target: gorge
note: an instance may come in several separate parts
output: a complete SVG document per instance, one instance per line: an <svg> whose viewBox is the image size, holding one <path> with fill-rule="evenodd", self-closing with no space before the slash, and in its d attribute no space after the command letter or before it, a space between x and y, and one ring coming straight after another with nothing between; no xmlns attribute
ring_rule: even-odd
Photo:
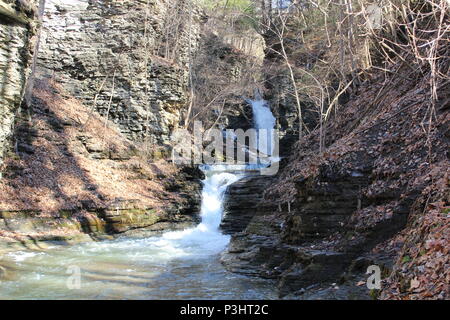
<svg viewBox="0 0 450 320"><path fill-rule="evenodd" d="M235 275L226 271L220 263L218 254L222 252L229 243L230 237L218 230L222 220L224 195L227 187L248 175L244 170L236 172L236 167L223 165L220 171L212 167L205 170L200 213L201 223L194 227L178 231L165 232L161 235L139 239L131 239L125 236L115 240L90 243L85 245L75 245L69 249L56 246L46 248L46 252L15 251L5 255L4 259L14 261L17 271L14 278L2 285L1 299L11 298L24 299L174 299L275 299L276 294L271 281ZM259 98L251 101L255 115L255 126L262 129L275 124L265 101ZM77 284L70 288L70 279L66 275L79 272L79 278ZM66 292L69 286L71 293Z"/></svg>

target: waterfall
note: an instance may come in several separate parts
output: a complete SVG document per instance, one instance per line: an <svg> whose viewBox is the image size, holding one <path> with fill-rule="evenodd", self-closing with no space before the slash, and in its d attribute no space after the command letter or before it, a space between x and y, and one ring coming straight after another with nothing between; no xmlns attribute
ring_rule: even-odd
<svg viewBox="0 0 450 320"><path fill-rule="evenodd" d="M223 201L226 190L228 186L242 178L245 174L239 173L246 169L257 169L260 165L235 165L218 164L200 166L206 176L203 182L203 186L201 208L201 222L197 227L180 231L168 232L152 244L165 251L170 252L174 252L178 256L197 254L211 254L218 253L224 249L229 241L229 236L222 234L219 229L223 213ZM274 144L274 137L272 131L275 127L276 121L267 102L262 98L260 93L256 90L254 100L249 99L245 100L251 105L254 118L254 128L260 130L258 134L258 149L267 155L272 157Z"/></svg>
<svg viewBox="0 0 450 320"><path fill-rule="evenodd" d="M205 171L206 178L203 181L203 186L201 208L201 223L196 227L180 231L176 231L164 233L160 238L155 238L151 244L167 252L173 252L175 256L179 257L195 255L208 255L221 252L229 242L229 236L221 233L219 229L223 212L223 200L227 187L241 178L243 174L235 174L227 172L222 172L218 173Z"/></svg>
<svg viewBox="0 0 450 320"><path fill-rule="evenodd" d="M202 195L202 206L201 211L202 223L197 227L202 230L212 232L218 232L218 229L221 222L223 208L222 207L223 198L227 187L231 184L239 180L240 176L230 173L224 172L219 174L213 174L205 179Z"/></svg>
<svg viewBox="0 0 450 320"><path fill-rule="evenodd" d="M254 118L254 123L255 129L265 129L270 130L275 128L276 120L271 111L267 101L262 98L260 92L256 91L254 100L248 99L247 98L247 102L251 105Z"/></svg>
<svg viewBox="0 0 450 320"><path fill-rule="evenodd" d="M229 241L229 236L222 234L219 229L223 212L223 200L225 192L228 186L242 178L243 174L236 173L236 166L223 164L221 165L203 166L206 177L203 183L201 210L201 222L197 227L181 231L171 232L165 233L162 237L156 244L158 246L175 248L179 249L186 248L194 249L195 253L201 252L206 253L217 253L223 250ZM254 118L254 125L255 129L264 129L268 131L258 133L258 149L270 156L273 150L274 138L271 130L275 127L276 120L271 111L267 102L262 98L260 93L256 90L254 100L247 99L247 101L252 107Z"/></svg>
<svg viewBox="0 0 450 320"><path fill-rule="evenodd" d="M153 236L145 238L124 237L116 240L87 243L65 248L58 247L50 248L44 252L18 251L5 256L17 263L21 270L33 270L21 272L19 281L2 283L1 297L14 297L26 299L54 298L59 299L77 299L81 298L96 299L188 298L199 299L259 299L273 296L273 283L230 273L220 264L217 254L223 251L229 242L231 236L222 234L219 228L222 220L224 198L227 187L245 176L245 171L250 166L222 165L201 166L205 173L203 184L201 210L201 223L195 227L179 231L166 232L160 236ZM275 121L265 101L257 96L251 103L254 112L256 128L272 129ZM68 267L78 268L83 275L80 290L67 290Z"/></svg>
<svg viewBox="0 0 450 320"><path fill-rule="evenodd" d="M260 93L257 89L255 92L255 100L247 99L245 100L251 105L254 119L254 128L259 130L258 137L258 147L259 151L266 154L270 156L273 154L274 146L274 136L271 130L275 128L276 120L271 111L267 101L262 98ZM264 130L268 130L265 133Z"/></svg>

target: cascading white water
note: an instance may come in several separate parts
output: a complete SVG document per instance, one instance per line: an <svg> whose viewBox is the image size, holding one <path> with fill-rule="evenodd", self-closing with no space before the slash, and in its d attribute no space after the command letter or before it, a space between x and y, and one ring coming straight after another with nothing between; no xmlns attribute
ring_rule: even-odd
<svg viewBox="0 0 450 320"><path fill-rule="evenodd" d="M189 254L210 254L217 253L223 250L229 241L229 236L222 234L219 229L222 217L223 209L223 200L225 191L228 186L242 178L243 174L230 173L236 170L250 168L246 166L223 165L205 166L205 171L206 177L203 183L201 214L202 221L197 227L181 231L170 232L166 233L157 241L153 244L162 248L169 248L174 252ZM270 131L275 127L276 120L272 113L268 104L261 96L258 90L255 95L255 100L246 100L251 104L254 117L254 125L256 129L264 129L269 130L265 139L258 138L261 140L259 144L260 150L272 156L273 142L273 136Z"/></svg>
<svg viewBox="0 0 450 320"><path fill-rule="evenodd" d="M246 100L251 104L254 118L254 123L255 129L267 129L269 130L274 128L276 123L276 119L271 111L267 101L262 98L258 91L255 95L255 100Z"/></svg>
<svg viewBox="0 0 450 320"><path fill-rule="evenodd" d="M197 227L181 231L167 232L161 238L154 242L155 245L163 249L169 248L173 251L177 251L179 256L191 254L200 255L205 255L217 253L223 250L229 241L229 236L222 234L219 229L222 217L223 209L223 200L226 189L229 185L240 179L242 175L225 172L217 173L212 173L205 171L206 177L203 184L201 211L201 222Z"/></svg>
<svg viewBox="0 0 450 320"><path fill-rule="evenodd" d="M258 91L255 91L255 100L247 99L247 102L251 105L254 119L254 125L255 129L264 129L268 132L264 134L258 134L258 149L262 152L270 156L273 155L274 143L275 143L274 138L275 138L271 130L275 128L276 120L271 111L267 101L263 99Z"/></svg>

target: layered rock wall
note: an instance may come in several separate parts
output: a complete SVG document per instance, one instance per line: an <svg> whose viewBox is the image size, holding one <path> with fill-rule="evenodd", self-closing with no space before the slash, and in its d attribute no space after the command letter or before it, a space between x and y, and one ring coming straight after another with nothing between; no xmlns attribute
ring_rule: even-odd
<svg viewBox="0 0 450 320"><path fill-rule="evenodd" d="M226 191L224 205L224 215L222 219L221 228L225 234L233 234L244 230L255 215L263 209L258 206L263 199L264 190L269 187L271 180L267 176L251 175L231 185Z"/></svg>
<svg viewBox="0 0 450 320"><path fill-rule="evenodd" d="M16 2L9 0L5 1L0 1L0 164L3 162L5 154L10 147L13 133L15 114L20 105L30 68L34 46L35 24L34 26L35 19L36 5L38 1L24 1L22 6L16 6Z"/></svg>
<svg viewBox="0 0 450 320"><path fill-rule="evenodd" d="M182 110L187 102L188 68L189 56L196 49L199 37L200 12L193 7L188 21L174 27L167 24L177 18L170 1L162 0L141 1L129 0L124 1L110 0L93 1L89 0L48 0L44 18L42 39L38 62L40 73L52 77L79 99L105 117L118 124L122 132L135 141L147 140L152 143L164 144L168 142L171 131L178 125L182 116ZM167 35L176 32L177 50L170 56L166 56ZM189 4L189 0L180 2Z"/></svg>
<svg viewBox="0 0 450 320"><path fill-rule="evenodd" d="M358 87L358 92L352 94L339 115L328 125L327 134L331 145L323 152L319 152L320 130L315 130L290 150L291 156L282 160L279 174L265 189L265 196L246 197L241 210L232 204L234 217L245 217L245 221L236 218L238 224L227 228L234 230L227 252L222 255L222 261L230 271L278 279L279 292L281 296L289 294L307 299L363 299L377 297L379 293L384 298L444 298L449 295L445 285L448 260L445 247L448 225L441 221L448 211L448 179L449 111L448 84L442 81L436 102L436 118L428 134L422 128L424 118L428 111L430 98L429 75L406 78L401 73L408 74L407 67L401 66L399 73L391 76L389 86L382 86L385 74L377 73ZM368 266L378 265L382 273L382 290L369 291L366 286ZM243 185L233 187L244 191L252 185L248 181ZM243 201L233 194L231 185L229 201ZM431 267L425 264L430 261L440 261ZM442 63L441 70L448 70L448 63ZM426 241L437 245L423 245Z"/></svg>

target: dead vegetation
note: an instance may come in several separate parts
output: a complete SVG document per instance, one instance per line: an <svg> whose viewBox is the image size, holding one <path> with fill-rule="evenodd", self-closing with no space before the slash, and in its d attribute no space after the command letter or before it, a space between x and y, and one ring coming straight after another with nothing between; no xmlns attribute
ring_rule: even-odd
<svg viewBox="0 0 450 320"><path fill-rule="evenodd" d="M24 119L19 120L17 126L17 135L16 154L11 156L5 163L4 177L0 183L0 210L28 210L40 212L44 214L52 214L62 210L77 210L101 208L107 207L116 201L132 200L137 207L161 209L167 207L168 203L180 201L175 193L166 191L163 179L169 179L177 174L178 169L162 159L153 163L141 155L136 146L122 135L113 123L108 121L105 127L105 119L94 113L70 96L57 84L43 80L36 84L33 97L33 116L31 121Z"/></svg>
<svg viewBox="0 0 450 320"><path fill-rule="evenodd" d="M363 235L368 230L399 215L405 214L409 217L406 230L373 250L394 250L398 257L393 270L388 278L384 280L380 298L399 299L447 299L450 293L448 285L450 260L448 255L450 226L448 222L449 196L449 170L450 84L449 77L450 29L448 17L448 4L444 1L415 1L403 2L389 1L387 7L383 7L384 17L383 27L371 33L367 39L371 41L367 68L349 77L353 83L348 89L348 102L329 106L333 110L323 115L327 117L323 128L319 126L297 143L296 147L273 189L266 193L266 198L283 206L296 198L296 184L300 181L320 181L323 172L338 172L343 175L361 172L368 177L369 185L361 190L362 207L356 208L344 229L355 234ZM339 242L345 241L337 235L329 240L336 249ZM314 42L310 41L308 46L314 46Z"/></svg>
<svg viewBox="0 0 450 320"><path fill-rule="evenodd" d="M411 73L405 76L422 77L429 72L431 106L423 120L424 127L428 125L428 131L435 114L435 102L437 98L438 84L449 80L445 65L448 55L448 47L450 27L448 20L448 3L443 0L400 1L388 0L379 2L342 0L337 2L308 0L306 1L292 1L287 9L269 12L260 24L266 35L268 47L267 51L266 78L289 79L288 97L289 103L297 106L298 114L297 124L295 130L301 140L302 135L317 127L320 131L319 151L323 152L326 148L328 124L340 110L349 95L357 91L359 84L370 78L374 70L380 70L387 74L399 73L399 68L406 66ZM304 115L309 112L315 114L315 120L304 124ZM376 104L383 93L382 89L379 96L369 103Z"/></svg>
<svg viewBox="0 0 450 320"><path fill-rule="evenodd" d="M193 106L189 124L192 125L194 121L199 120L203 122L206 127L216 123L227 109L244 103L244 98L252 95L256 84L259 79L261 65L257 63L256 58L247 55L236 48L226 43L219 37L210 31L206 30L206 34L202 40L202 46L203 50L197 54L194 60L193 73L193 89L195 93L192 100Z"/></svg>

